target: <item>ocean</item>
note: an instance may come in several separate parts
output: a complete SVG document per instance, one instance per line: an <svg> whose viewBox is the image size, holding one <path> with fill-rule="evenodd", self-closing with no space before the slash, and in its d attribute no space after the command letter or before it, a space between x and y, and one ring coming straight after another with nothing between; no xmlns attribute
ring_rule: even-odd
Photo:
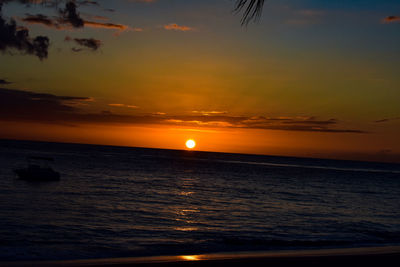
<svg viewBox="0 0 400 267"><path fill-rule="evenodd" d="M196 254L222 252L289 250L400 245L400 164L394 164L285 157L154 149L0 140L0 261L81 259L146 256ZM55 158L54 168L61 173L61 181L33 183L17 179L12 169L25 164L28 156L45 156Z"/></svg>

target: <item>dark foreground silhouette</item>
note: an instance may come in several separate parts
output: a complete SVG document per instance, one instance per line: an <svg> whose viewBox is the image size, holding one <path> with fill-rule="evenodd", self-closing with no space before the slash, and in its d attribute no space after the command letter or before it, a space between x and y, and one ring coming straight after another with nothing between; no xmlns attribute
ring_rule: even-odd
<svg viewBox="0 0 400 267"><path fill-rule="evenodd" d="M33 182L38 181L56 181L60 180L60 174L54 170L49 166L42 166L37 162L50 162L54 161L54 159L45 157L31 157L27 160L33 161L34 159L35 163L29 163L27 167L25 168L14 169L14 171L18 177L22 180L31 181Z"/></svg>
<svg viewBox="0 0 400 267"><path fill-rule="evenodd" d="M326 250L290 251L259 253L215 254L191 256L166 256L154 257L132 258L106 259L90 260L38 262L2 263L0 266L46 266L112 266L116 267L123 266L220 266L329 266L397 266L400 259L400 247L378 247L376 248L329 249Z"/></svg>

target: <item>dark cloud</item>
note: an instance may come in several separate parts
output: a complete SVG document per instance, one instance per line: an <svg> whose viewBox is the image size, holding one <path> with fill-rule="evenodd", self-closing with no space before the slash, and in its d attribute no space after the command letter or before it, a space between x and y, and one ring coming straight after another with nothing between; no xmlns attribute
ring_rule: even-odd
<svg viewBox="0 0 400 267"><path fill-rule="evenodd" d="M2 2L0 2L0 51L4 52L9 51L16 50L22 53L29 54L37 56L41 60L42 60L48 57L49 38L45 36L38 36L32 39L29 35L29 30L25 28L17 26L15 20L6 21L2 16Z"/></svg>
<svg viewBox="0 0 400 267"><path fill-rule="evenodd" d="M91 38L88 39L84 38L75 38L74 41L78 44L82 46L88 47L89 49L94 50L94 51L98 49L101 45L102 44L100 40L98 40Z"/></svg>
<svg viewBox="0 0 400 267"><path fill-rule="evenodd" d="M70 124L89 123L117 123L121 124L156 123L161 123L161 120L151 116L135 116L114 114L109 111L105 111L97 113L85 113L77 107L92 100L88 97L58 96L51 94L38 93L26 91L0 88L0 120L5 121L19 121L32 122L51 123L62 124L66 123Z"/></svg>
<svg viewBox="0 0 400 267"><path fill-rule="evenodd" d="M49 27L59 28L60 26L55 20L45 15L39 14L36 15L26 14L26 17L21 19L21 21L31 24L42 24Z"/></svg>
<svg viewBox="0 0 400 267"><path fill-rule="evenodd" d="M95 1L85 0L87 1L79 1L78 4L81 5L86 5L99 6L99 3Z"/></svg>
<svg viewBox="0 0 400 267"><path fill-rule="evenodd" d="M39 4L45 7L55 7L61 2L63 2L63 0L0 0L0 5L4 3L15 2L16 2L27 5L28 6Z"/></svg>
<svg viewBox="0 0 400 267"><path fill-rule="evenodd" d="M271 118L259 117L255 119L251 119L257 122L260 121L267 122L265 121L272 122L278 122L282 124L289 124L310 125L334 125L338 123L339 122L335 119L323 120L318 120L314 117L307 117L299 119L287 118Z"/></svg>
<svg viewBox="0 0 400 267"><path fill-rule="evenodd" d="M80 15L77 11L77 7L75 2L73 1L68 1L65 6L65 9L60 9L61 20L64 24L68 24L68 23L74 27L75 28L79 28L84 27L84 21L80 16Z"/></svg>
<svg viewBox="0 0 400 267"><path fill-rule="evenodd" d="M65 39L65 41L73 41L77 44L88 48L94 51L98 50L102 43L101 41L93 38L74 38L74 39L68 36L66 36ZM72 48L72 51L77 52L79 52L83 50L79 48L78 48Z"/></svg>
<svg viewBox="0 0 400 267"><path fill-rule="evenodd" d="M178 115L170 116L163 113L163 116L155 115L129 115L115 114L107 110L99 113L87 113L77 108L91 99L87 97L59 96L49 94L44 94L18 90L0 89L0 120L16 121L31 121L57 123L71 123L75 124L84 123L115 124L157 124L194 127L225 128L257 129L274 130L335 133L365 133L364 131L351 129L345 129L337 128L338 121L333 119L325 120L318 120L314 117L270 118L259 116L252 117L244 116L231 116L227 114L209 115L200 114L196 115Z"/></svg>
<svg viewBox="0 0 400 267"><path fill-rule="evenodd" d="M130 28L127 25L111 23L106 23L90 21L84 21L84 25L89 27L98 28L109 29L113 29L117 30L124 31Z"/></svg>
<svg viewBox="0 0 400 267"><path fill-rule="evenodd" d="M77 10L77 4L73 1L68 1L65 6L65 8L60 10L59 12L61 16L58 20L58 24L68 24L76 28L81 28L85 26L101 28L124 30L128 28L127 26L118 24L108 23L103 23L91 21L84 20L80 15ZM80 4L83 5L98 5L98 3L94 1L81 1Z"/></svg>
<svg viewBox="0 0 400 267"><path fill-rule="evenodd" d="M374 121L376 123L383 123L392 121L396 120L400 120L400 117L394 117L392 118L386 118Z"/></svg>
<svg viewBox="0 0 400 267"><path fill-rule="evenodd" d="M74 47L70 49L74 52L80 52L84 50L81 48L76 48Z"/></svg>
<svg viewBox="0 0 400 267"><path fill-rule="evenodd" d="M27 13L26 17L21 19L24 22L31 24L41 24L45 26L50 27L57 29L64 29L68 26L72 26L74 28L82 28L86 26L89 27L95 28L112 29L122 31L128 30L129 28L127 25L111 23L98 22L94 21L84 20L77 11L77 4L73 1L69 1L65 4L65 8L59 10L59 17L51 18L45 15L41 14L33 15ZM92 17L96 18L104 20L104 17L94 16ZM89 1L91 3L95 3L93 2Z"/></svg>
<svg viewBox="0 0 400 267"><path fill-rule="evenodd" d="M12 83L10 82L9 82L3 79L0 79L0 85L7 85Z"/></svg>
<svg viewBox="0 0 400 267"><path fill-rule="evenodd" d="M73 2L77 4L79 6L100 6L100 5L97 1L89 0L76 1L74 0L0 0L0 3L18 2L19 3L24 4L28 6L35 5L40 5L46 7L57 7L61 4L65 3L66 2Z"/></svg>
<svg viewBox="0 0 400 267"><path fill-rule="evenodd" d="M59 9L57 17L51 17L41 14L28 14L20 20L29 24L39 24L60 30L70 27L77 28L81 28L85 26L89 27L109 29L115 29L121 31L128 30L128 26L119 24L90 21L83 20L77 10L77 4L82 5L100 5L95 1L72 1L18 0L17 2L24 4L52 4L56 7L61 2L65 2L65 8ZM33 39L29 38L29 30L26 28L18 27L14 19L7 23L1 16L0 18L0 51L8 51L11 49L15 49L27 54L32 54L38 56L41 60L48 57L49 38L45 36L39 36ZM102 41L92 38L76 38L72 40L79 45L95 51L102 45ZM1 15L1 8L3 3L11 2L13 0L0 0L0 15ZM83 48L72 48L72 51L77 52L83 51Z"/></svg>
<svg viewBox="0 0 400 267"><path fill-rule="evenodd" d="M50 94L38 93L26 91L0 88L0 119L9 120L50 121L62 120L64 114L72 114L78 112L77 108L74 107L77 103L90 100L90 98L84 97L58 96Z"/></svg>
<svg viewBox="0 0 400 267"><path fill-rule="evenodd" d="M70 21L63 18L51 18L42 14L34 15L26 14L28 15L20 20L29 24L41 24L45 26L61 30L64 30L66 27L63 25L70 25L76 27ZM86 20L83 20L83 24L77 28L86 26L87 27L118 30L123 31L130 29L127 25L120 24L99 22ZM95 18L104 20L106 17L92 16ZM134 28L133 31L140 31L140 28Z"/></svg>
<svg viewBox="0 0 400 267"><path fill-rule="evenodd" d="M223 127L238 128L260 129L271 130L299 131L318 132L343 133L365 133L364 131L351 129L340 129L333 127L338 124L338 121L334 119L324 120L317 120L313 117L301 118L268 118L261 116L254 116L254 117L219 115L215 116L203 115L198 116L176 116L165 119L170 123L178 125L193 126Z"/></svg>

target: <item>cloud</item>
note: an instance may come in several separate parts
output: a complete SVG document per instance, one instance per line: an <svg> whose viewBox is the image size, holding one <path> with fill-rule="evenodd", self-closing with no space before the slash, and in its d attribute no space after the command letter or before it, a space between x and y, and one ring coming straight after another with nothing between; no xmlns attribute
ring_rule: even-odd
<svg viewBox="0 0 400 267"><path fill-rule="evenodd" d="M80 15L77 11L76 4L72 1L68 1L70 2L67 2L64 10L60 10L60 13L62 17L59 21L62 24L69 24L73 26L75 28L80 28L86 26L86 27L99 28L110 29L114 29L122 31L129 29L129 27L125 25L112 23L105 23L101 22L89 21L82 19Z"/></svg>
<svg viewBox="0 0 400 267"><path fill-rule="evenodd" d="M0 0L0 49L3 53L7 52L11 55L15 50L23 54L35 55L41 60L48 58L48 51L50 44L50 39L46 36L38 36L32 39L29 35L29 30L24 27L18 26L15 20L6 21L2 15L2 7L4 3L14 2L11 0ZM139 32L144 30L141 28L131 28L125 25L112 23L108 23L85 20L81 17L77 10L77 5L98 5L97 1L61 1L65 3L65 8L59 9L56 17L51 17L41 14L28 14L20 20L28 24L37 24L60 30L71 28L79 28L88 27L118 30L120 32L130 30ZM77 38L73 40L78 44L95 51L102 45L102 41L92 38ZM41 4L47 6L52 6L56 7L59 1L53 0L14 0L17 2L28 5L33 4ZM79 52L84 49L79 48L71 48L75 52Z"/></svg>
<svg viewBox="0 0 400 267"><path fill-rule="evenodd" d="M42 7L51 8L58 8L60 4L65 3L71 2L76 3L76 6L86 6L90 5L95 6L100 6L98 2L94 1L87 0L87 1L67 0L0 0L0 4L12 2L18 2L18 3L26 5L28 8L32 5L41 5Z"/></svg>
<svg viewBox="0 0 400 267"><path fill-rule="evenodd" d="M74 41L78 44L82 46L84 46L94 51L96 51L102 44L103 43L99 40L92 38L75 38Z"/></svg>
<svg viewBox="0 0 400 267"><path fill-rule="evenodd" d="M66 3L65 8L66 9L60 9L59 14L60 12L61 17L60 21L64 24L70 23L74 28L80 28L84 26L84 20L81 18L79 13L77 13L77 7L75 3L76 2L70 1Z"/></svg>
<svg viewBox="0 0 400 267"><path fill-rule="evenodd" d="M80 102L85 101L83 102L91 101L91 98L85 97L61 96L57 96L52 94L38 93L26 91L0 88L0 119L7 120L27 120L40 121L42 117L47 121L56 121L62 118L62 114L76 113L78 110L73 106Z"/></svg>
<svg viewBox="0 0 400 267"><path fill-rule="evenodd" d="M199 111L196 110L192 111L192 113L206 115L204 116L215 115L226 114L229 112L225 111Z"/></svg>
<svg viewBox="0 0 400 267"><path fill-rule="evenodd" d="M111 107L115 107L128 108L135 109L139 108L138 106L134 105L129 105L123 104L111 103L113 104L109 104L107 105Z"/></svg>
<svg viewBox="0 0 400 267"><path fill-rule="evenodd" d="M72 1L68 1L66 4L64 9L59 9L59 17L55 17L51 18L45 15L41 14L34 15L28 14L20 20L29 24L40 24L49 27L61 30L68 28L65 26L70 26L74 28L79 28L88 27L95 28L112 29L116 30L123 31L130 29L127 25L112 23L108 23L84 20L81 16L77 11L77 7L76 3ZM93 18L97 18L102 20L106 19L105 17L93 16ZM139 28L134 28L133 31L139 31L138 29L143 30Z"/></svg>
<svg viewBox="0 0 400 267"><path fill-rule="evenodd" d="M384 23L393 23L400 22L400 17L398 16L389 16L385 18L381 21Z"/></svg>
<svg viewBox="0 0 400 267"><path fill-rule="evenodd" d="M164 25L163 28L167 30L184 31L184 32L187 31L193 31L194 29L194 28L187 26L185 26L179 25L175 23L170 23L172 24Z"/></svg>
<svg viewBox="0 0 400 267"><path fill-rule="evenodd" d="M41 60L42 60L48 57L49 38L45 36L38 36L32 39L29 35L29 30L25 28L17 26L16 22L12 18L8 23L2 16L2 2L0 2L0 51L6 52L7 51L11 53L13 49L25 54L35 55Z"/></svg>
<svg viewBox="0 0 400 267"><path fill-rule="evenodd" d="M277 118L268 118L261 116L253 116L253 117L220 115L213 116L207 115L201 115L197 116L176 116L168 121L169 122L177 125L192 126L224 127L235 128L263 129L268 130L302 131L313 132L347 133L364 133L364 131L351 129L341 129L333 127L338 124L338 121L334 119L324 120L318 120L313 117Z"/></svg>
<svg viewBox="0 0 400 267"><path fill-rule="evenodd" d="M56 1L54 0L0 0L0 5L4 3L15 2L19 2L19 3L28 5L33 4L42 4L53 3Z"/></svg>
<svg viewBox="0 0 400 267"><path fill-rule="evenodd" d="M106 21L110 20L109 19L109 18L104 16L96 15L85 14L84 16L89 18L92 19Z"/></svg>
<svg viewBox="0 0 400 267"><path fill-rule="evenodd" d="M98 50L102 44L103 43L99 40L92 38L71 38L70 36L66 36L64 40L68 42L70 41L74 41L77 44L81 46L85 47L94 51ZM74 52L80 52L84 50L81 48L75 48L75 47L71 49Z"/></svg>
<svg viewBox="0 0 400 267"><path fill-rule="evenodd" d="M79 24L75 25L68 20L62 19L61 20L56 18L53 19L41 14L34 15L26 14L28 15L20 20L29 24L40 24L52 28L60 30L66 29L65 25L70 25L76 28L84 27L84 26L93 28L112 29L116 30L123 31L130 29L128 26L121 24L110 23L98 22L94 21L82 20L83 25ZM133 28L132 31L142 31L142 28Z"/></svg>
<svg viewBox="0 0 400 267"><path fill-rule="evenodd" d="M12 84L12 82L9 82L3 79L0 79L0 85L5 85Z"/></svg>
<svg viewBox="0 0 400 267"><path fill-rule="evenodd" d="M391 118L386 118L374 121L376 123L382 123L398 120L400 120L400 117L395 117Z"/></svg>
<svg viewBox="0 0 400 267"><path fill-rule="evenodd" d="M81 5L88 5L99 6L99 3L95 1L85 0L87 1L79 1L78 4Z"/></svg>
<svg viewBox="0 0 400 267"><path fill-rule="evenodd" d="M26 14L26 17L21 19L21 21L22 21L29 24L39 24L47 26L47 27L60 29L61 27L60 25L56 20L52 19L45 15L39 14L36 15Z"/></svg>
<svg viewBox="0 0 400 267"><path fill-rule="evenodd" d="M84 21L84 26L95 28L113 29L120 30L120 31L124 31L128 29L129 29L129 27L125 25L121 24L110 23L106 23L90 21Z"/></svg>
<svg viewBox="0 0 400 267"><path fill-rule="evenodd" d="M159 116L163 116L167 114L168 113L162 112L156 112L152 113L152 115Z"/></svg>
<svg viewBox="0 0 400 267"><path fill-rule="evenodd" d="M83 110L78 108L93 100L88 97L60 96L19 90L5 89L0 89L0 120L17 121L29 121L59 123L63 123L67 122L76 124L83 123L116 124L149 124L170 125L195 128L222 128L245 129L258 129L292 131L319 132L334 133L365 133L364 131L352 129L343 129L338 127L338 121L334 119L320 120L314 117L274 117L270 118L261 116L232 116L225 114L206 115L202 114L191 115L168 115L164 113L154 113L150 115L130 115L116 114L109 111L94 113L87 113ZM137 108L137 106L115 103L107 105L110 107L119 108Z"/></svg>

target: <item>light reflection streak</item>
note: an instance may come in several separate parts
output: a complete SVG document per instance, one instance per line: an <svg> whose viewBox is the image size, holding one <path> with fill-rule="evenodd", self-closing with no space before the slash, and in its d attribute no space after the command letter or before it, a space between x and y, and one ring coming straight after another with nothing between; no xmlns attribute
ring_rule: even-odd
<svg viewBox="0 0 400 267"><path fill-rule="evenodd" d="M183 256L178 256L182 259L188 261L197 261L201 260L201 257L198 255L181 255Z"/></svg>
<svg viewBox="0 0 400 267"><path fill-rule="evenodd" d="M185 232L196 231L200 228L196 227L176 227L175 230Z"/></svg>

